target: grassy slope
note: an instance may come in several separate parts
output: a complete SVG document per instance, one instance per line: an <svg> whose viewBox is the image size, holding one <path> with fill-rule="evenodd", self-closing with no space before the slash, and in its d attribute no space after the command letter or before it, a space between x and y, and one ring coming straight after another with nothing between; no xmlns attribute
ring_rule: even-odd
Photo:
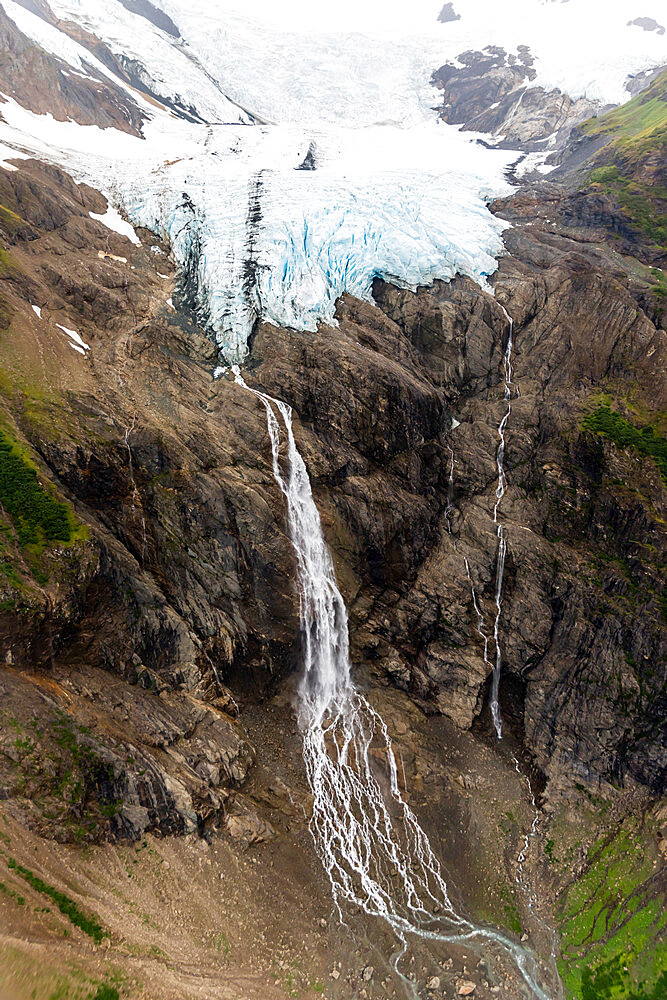
<svg viewBox="0 0 667 1000"><path fill-rule="evenodd" d="M664 184L664 169L667 141L667 70L644 91L632 100L604 115L591 119L580 127L580 133L590 137L607 137L611 140L596 157L597 166L588 177L588 184L597 184L614 196L630 222L649 237L658 247L667 248L667 190Z"/></svg>
<svg viewBox="0 0 667 1000"><path fill-rule="evenodd" d="M42 585L49 581L49 550L54 547L67 548L79 540L87 537L87 528L78 524L71 506L60 499L51 485L40 481L39 470L28 449L0 427L0 610L13 610L16 597L29 594L33 580ZM4 418L0 412L0 424Z"/></svg>
<svg viewBox="0 0 667 1000"><path fill-rule="evenodd" d="M600 434L614 442L620 448L631 448L643 455L648 455L656 462L664 482L667 484L667 440L650 424L638 428L614 409L612 411L610 399L606 398L598 403L596 409L586 415L582 423L584 429Z"/></svg>
<svg viewBox="0 0 667 1000"><path fill-rule="evenodd" d="M660 861L654 846L656 838L653 820L628 817L624 823L612 829L589 846L583 872L565 888L560 897L557 916L561 937L562 952L559 966L568 998L579 1000L658 1000L667 985L667 956L664 940L667 919L660 887Z"/></svg>

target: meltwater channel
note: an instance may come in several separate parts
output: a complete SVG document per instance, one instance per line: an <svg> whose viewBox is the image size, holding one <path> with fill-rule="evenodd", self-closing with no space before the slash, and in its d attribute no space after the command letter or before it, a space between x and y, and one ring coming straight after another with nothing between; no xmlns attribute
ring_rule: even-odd
<svg viewBox="0 0 667 1000"><path fill-rule="evenodd" d="M549 1000L537 962L530 952L497 930L476 925L457 912L451 902L441 867L427 836L400 791L396 761L386 724L355 685L351 675L347 612L337 584L305 464L297 448L292 427L292 410L287 404L246 385L238 366L233 367L236 383L257 397L265 408L272 452L273 474L285 500L289 530L296 557L304 663L300 685L298 712L307 776L314 799L311 831L315 846L329 878L334 901L342 920L342 907L347 904L387 923L396 937L398 946L392 962L409 996L417 998L416 985L400 969L401 960L414 940L495 946L511 957L533 997ZM379 774L370 757L372 744L382 749L386 758L386 773Z"/></svg>

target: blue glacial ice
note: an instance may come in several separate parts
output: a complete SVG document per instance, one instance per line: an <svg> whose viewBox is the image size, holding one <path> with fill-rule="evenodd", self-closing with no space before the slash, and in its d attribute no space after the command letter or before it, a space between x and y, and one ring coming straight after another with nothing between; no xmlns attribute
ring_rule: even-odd
<svg viewBox="0 0 667 1000"><path fill-rule="evenodd" d="M3 105L0 142L50 158L102 190L137 224L156 230L171 242L176 260L195 280L200 318L210 326L228 363L243 359L255 319L305 330L334 321L335 302L344 291L368 300L376 275L410 288L461 273L483 284L502 249L503 223L487 209L488 200L509 192L504 170L516 155L480 145L475 136L439 122L433 110L439 98L429 82L433 69L468 49L496 43L511 51L526 43L536 57L534 85L554 86L604 102L627 100L626 77L666 60L664 40L627 27L632 0L607 0L602 18L588 0L557 4L534 0L464 0L460 21L438 24L439 0L344 0L325 9L302 0L213 0L203 8L181 0L156 0L180 30L178 39L113 0L50 0L56 16L74 21L103 39L120 60L136 68L151 91L200 120L188 122L134 94L145 115L144 139L31 114L11 101ZM24 31L80 73L110 73L69 37L9 0L7 9ZM646 14L659 5L646 0Z"/></svg>
<svg viewBox="0 0 667 1000"><path fill-rule="evenodd" d="M230 130L213 131L207 152L136 182L116 182L116 194L135 222L159 230L171 243L178 260L185 266L196 249L202 317L208 320L228 361L241 359L255 319L312 331L319 322L332 323L336 300L345 292L369 300L373 278L380 275L408 288L461 273L481 282L495 269L504 224L487 210L485 198L508 190L503 174L508 154L488 151L454 129L434 123L428 127L399 131L384 126L358 135L308 133L321 161L314 171L296 170L310 144L296 128L254 129L252 156L245 147L235 163L228 150L216 149L217 141L228 148ZM407 159L410 151L416 162L391 168L398 156ZM355 169L353 157L362 154L366 169ZM326 158L333 143L338 156Z"/></svg>

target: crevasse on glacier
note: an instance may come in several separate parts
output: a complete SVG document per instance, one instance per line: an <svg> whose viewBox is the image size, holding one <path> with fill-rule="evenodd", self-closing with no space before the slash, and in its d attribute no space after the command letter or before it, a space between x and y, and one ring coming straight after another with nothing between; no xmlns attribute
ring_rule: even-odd
<svg viewBox="0 0 667 1000"><path fill-rule="evenodd" d="M380 275L410 288L461 273L480 281L495 269L504 225L487 211L483 194L505 190L502 174L506 153L487 163L484 151L449 127L436 125L426 141L437 146L443 163L438 172L412 170L399 172L380 167L375 174L348 174L324 158L333 145L341 142L341 135L320 132L314 140L324 165L313 171L297 170L310 145L296 129L254 129L252 157L247 149L235 155L245 163L230 161L230 133L238 135L239 145L247 139L242 128L209 129L206 158L174 164L139 182L111 181L135 222L163 232L181 265L190 259L195 242L200 252L198 271L200 306L206 305L211 324L227 361L242 360L254 319L312 331L320 321L332 322L337 298L346 292L368 300L373 279ZM423 128L401 131L402 141L424 143ZM466 174L457 165L466 156L472 169ZM490 165L497 176L484 176ZM346 143L353 146L354 136L345 136ZM457 170L446 164L455 159Z"/></svg>
<svg viewBox="0 0 667 1000"><path fill-rule="evenodd" d="M255 318L312 331L320 321L333 322L335 300L345 291L368 299L373 278L381 275L409 288L461 272L481 282L494 270L504 225L487 211L486 200L508 191L503 170L516 155L481 147L474 136L438 122L433 110L438 98L429 81L433 69L468 49L500 44L509 52L527 43L536 57L537 84L604 101L623 100L625 76L664 61L663 42L627 28L630 0L609 0L602 19L582 0L561 5L532 0L466 0L459 22L438 24L436 0L351 2L327 11L301 0L287 0L278 6L265 0L213 0L204 10L180 0L161 0L158 4L176 27L176 36L113 0L51 0L55 16L71 20L103 40L122 65L133 67L150 91L190 118L178 120L114 76L115 82L139 104L145 117L144 139L38 116L4 104L0 140L53 159L109 194L136 222L159 231L172 242L177 262L188 269L190 293L229 361L242 359ZM12 0L4 5L21 30L80 74L115 75L76 40ZM313 147L317 152L314 170L298 170ZM573 20L592 29L572 31Z"/></svg>

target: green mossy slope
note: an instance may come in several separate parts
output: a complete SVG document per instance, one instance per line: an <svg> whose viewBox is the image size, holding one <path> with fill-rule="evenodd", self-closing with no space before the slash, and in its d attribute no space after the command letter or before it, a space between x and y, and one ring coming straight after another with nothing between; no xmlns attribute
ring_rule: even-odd
<svg viewBox="0 0 667 1000"><path fill-rule="evenodd" d="M587 177L587 185L597 185L615 198L628 221L647 236L660 248L667 249L667 190L665 179L665 164L667 160L667 70L644 91L635 98L606 114L589 120L579 127L579 133L587 137L606 137L610 140L595 158L598 165Z"/></svg>
<svg viewBox="0 0 667 1000"><path fill-rule="evenodd" d="M664 936L667 925L667 915L660 889L660 866L652 848L656 836L650 822L632 819L590 846L585 871L562 892L558 915L562 952L559 966L568 1000L655 1000L664 996L667 983L667 953Z"/></svg>
<svg viewBox="0 0 667 1000"><path fill-rule="evenodd" d="M593 412L586 415L581 423L583 429L598 433L612 441L620 448L631 448L643 455L650 456L656 463L663 479L667 485L667 440L663 437L650 425L638 428L619 413L611 409L609 401L602 401Z"/></svg>

